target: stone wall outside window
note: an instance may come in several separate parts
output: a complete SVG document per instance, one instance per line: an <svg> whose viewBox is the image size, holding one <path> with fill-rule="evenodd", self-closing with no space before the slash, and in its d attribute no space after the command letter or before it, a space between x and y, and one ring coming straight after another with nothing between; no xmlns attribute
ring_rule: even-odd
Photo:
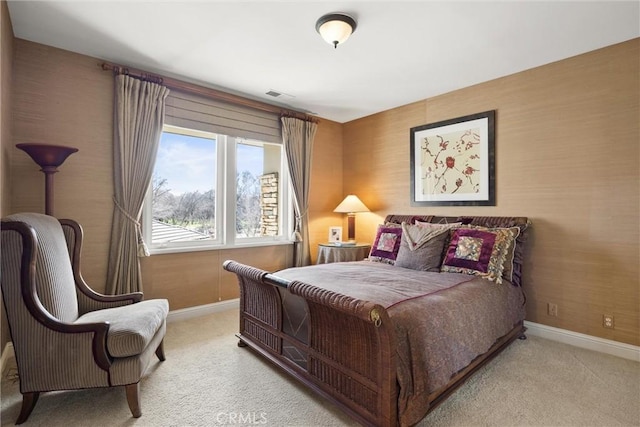
<svg viewBox="0 0 640 427"><path fill-rule="evenodd" d="M276 236L279 234L278 223L278 173L274 172L260 176L261 194L260 202L261 208L261 236Z"/></svg>

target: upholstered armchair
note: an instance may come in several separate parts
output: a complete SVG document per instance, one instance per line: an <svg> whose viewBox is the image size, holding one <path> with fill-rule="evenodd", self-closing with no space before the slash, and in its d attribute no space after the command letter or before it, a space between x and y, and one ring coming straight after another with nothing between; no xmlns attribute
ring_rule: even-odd
<svg viewBox="0 0 640 427"><path fill-rule="evenodd" d="M142 293L111 296L99 294L90 289L83 279L80 269L80 257L83 233L81 227L73 220L59 220L50 216L34 213L22 213L3 218L1 225L1 287L17 364L21 392L23 396L22 408L16 424L26 421L33 409L41 392L87 388L124 386L129 407L134 417L140 417L139 382L155 353L161 361L165 360L163 345L169 303L164 299L142 301Z"/></svg>

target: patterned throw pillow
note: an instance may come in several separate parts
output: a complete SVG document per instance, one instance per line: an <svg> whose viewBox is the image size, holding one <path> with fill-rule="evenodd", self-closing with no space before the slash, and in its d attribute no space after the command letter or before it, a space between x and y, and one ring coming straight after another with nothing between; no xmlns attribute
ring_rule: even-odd
<svg viewBox="0 0 640 427"><path fill-rule="evenodd" d="M521 228L519 226L509 227L487 227L475 225L468 225L469 228L473 228L483 230L502 230L507 229L513 232L514 237L509 242L506 252L506 258L504 264L504 269L502 273L502 278L507 280L511 283L515 285L514 280L514 268L515 252L518 238L521 232ZM526 224L524 227L526 228Z"/></svg>
<svg viewBox="0 0 640 427"><path fill-rule="evenodd" d="M444 248L448 238L448 228L440 226L434 227L413 225L402 222L402 238L396 261L394 266L423 271L439 272Z"/></svg>
<svg viewBox="0 0 640 427"><path fill-rule="evenodd" d="M441 272L461 273L479 276L502 284L502 278L507 252L516 235L513 230L506 228L499 228L493 229L478 227L469 228L465 227L453 230L441 268Z"/></svg>
<svg viewBox="0 0 640 427"><path fill-rule="evenodd" d="M520 227L511 227L507 229L513 232L514 236L507 248L506 255L502 277L507 280L513 284L514 280L513 281L514 262L516 245L517 239L520 235L521 231Z"/></svg>
<svg viewBox="0 0 640 427"><path fill-rule="evenodd" d="M378 225L376 237L370 251L369 258L370 261L380 262L394 265L396 260L402 237L402 229L400 224Z"/></svg>

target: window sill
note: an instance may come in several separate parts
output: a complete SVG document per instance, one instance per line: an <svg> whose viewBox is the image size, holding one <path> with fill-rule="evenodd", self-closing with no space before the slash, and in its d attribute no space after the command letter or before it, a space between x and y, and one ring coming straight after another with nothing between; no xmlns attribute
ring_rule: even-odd
<svg viewBox="0 0 640 427"><path fill-rule="evenodd" d="M233 245L199 246L156 248L150 248L150 256L157 255L161 255L175 253L200 252L201 251L214 251L234 249L263 247L274 246L291 245L295 242L288 240L283 240L279 241L270 241L238 243Z"/></svg>

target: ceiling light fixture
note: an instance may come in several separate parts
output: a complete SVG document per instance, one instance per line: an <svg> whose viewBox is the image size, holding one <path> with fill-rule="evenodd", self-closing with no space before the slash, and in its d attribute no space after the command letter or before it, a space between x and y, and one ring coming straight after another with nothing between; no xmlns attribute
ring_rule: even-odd
<svg viewBox="0 0 640 427"><path fill-rule="evenodd" d="M336 49L338 44L343 44L356 29L357 25L356 21L351 17L345 14L339 13L331 13L320 17L316 23L316 30L328 44L332 44Z"/></svg>

